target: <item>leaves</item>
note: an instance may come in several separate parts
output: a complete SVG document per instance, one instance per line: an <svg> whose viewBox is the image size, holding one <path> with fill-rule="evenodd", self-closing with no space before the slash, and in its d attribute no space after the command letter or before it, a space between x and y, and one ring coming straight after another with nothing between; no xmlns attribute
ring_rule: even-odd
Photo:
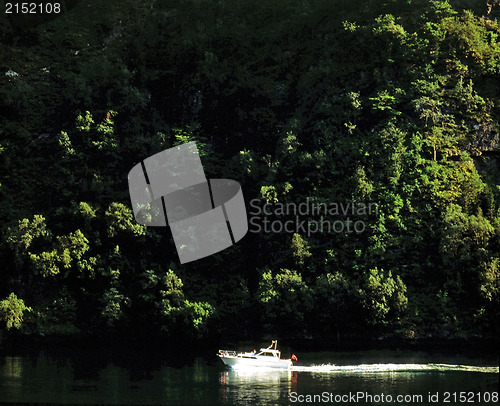
<svg viewBox="0 0 500 406"><path fill-rule="evenodd" d="M354 6L326 0L265 2L256 7L252 0L207 2L151 3L75 4L75 11L24 31L6 21L0 30L2 55L0 148L1 258L4 267L0 281L5 293L21 292L35 309L30 315L30 326L40 332L123 331L198 338L230 335L236 340L249 331L302 338L312 335L328 339L362 331L410 329L413 337L439 332L444 324L452 325L456 334L478 328L484 334L498 332L498 254L500 247L500 173L498 166L499 27L491 15L482 17L450 1L410 2L404 4L364 1ZM291 231L250 233L236 245L203 260L180 267L169 229L142 226L135 221L127 191L127 172L140 161L167 148L196 141L207 177L236 179L241 184L245 200L291 207L305 202L374 204L378 209L368 213L274 215L281 220L310 224L336 221L341 231L307 233L293 227ZM345 226L359 220L363 232L347 232ZM242 328L228 327L228 317Z"/></svg>
<svg viewBox="0 0 500 406"><path fill-rule="evenodd" d="M24 312L29 312L33 310L26 306L23 299L18 298L13 292L5 299L0 301L0 319L5 321L7 330L14 328L19 329L23 321Z"/></svg>

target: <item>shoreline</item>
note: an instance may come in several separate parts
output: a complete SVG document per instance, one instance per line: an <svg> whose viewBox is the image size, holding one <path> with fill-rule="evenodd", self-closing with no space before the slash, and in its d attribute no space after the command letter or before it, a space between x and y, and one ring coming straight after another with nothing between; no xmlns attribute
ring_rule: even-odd
<svg viewBox="0 0 500 406"><path fill-rule="evenodd" d="M41 336L14 334L8 336L0 334L0 351L4 353L29 352L40 350L72 351L76 348L80 348L82 352L91 351L110 353L128 353L145 354L162 352L172 348L188 357L206 354L221 348L248 348L262 345L270 341L270 337L254 338L250 340L181 340L173 338L129 336L117 335L108 335L104 336L79 334L75 335L55 335ZM409 340L398 337L371 337L359 335L351 335L339 341L316 339L279 339L279 344L283 352L289 351L309 353L318 352L392 351L408 351L436 353L451 355L464 355L495 360L499 361L499 338L472 337L464 338L439 338L433 337Z"/></svg>

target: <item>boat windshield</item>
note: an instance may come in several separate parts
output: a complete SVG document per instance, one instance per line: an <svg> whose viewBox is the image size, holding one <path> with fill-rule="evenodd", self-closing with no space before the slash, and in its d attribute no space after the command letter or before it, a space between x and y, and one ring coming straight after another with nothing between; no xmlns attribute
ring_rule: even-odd
<svg viewBox="0 0 500 406"><path fill-rule="evenodd" d="M257 354L258 356L275 357L279 358L280 356L280 355L279 351L274 350L262 349L260 350L262 351Z"/></svg>

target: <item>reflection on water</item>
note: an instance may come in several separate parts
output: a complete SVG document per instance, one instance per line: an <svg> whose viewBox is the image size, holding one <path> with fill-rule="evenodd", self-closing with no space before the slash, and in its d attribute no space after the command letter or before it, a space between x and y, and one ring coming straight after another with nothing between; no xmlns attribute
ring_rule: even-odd
<svg viewBox="0 0 500 406"><path fill-rule="evenodd" d="M221 394L221 400L223 404L230 403L238 403L242 404L255 402L259 404L277 404L289 399L291 391L296 390L297 382L297 373L290 370L283 370L272 368L264 369L253 367L241 369L232 369L226 370L220 373Z"/></svg>
<svg viewBox="0 0 500 406"><path fill-rule="evenodd" d="M342 366L329 364L306 366L296 366L292 367L292 371L331 373L345 373L368 374L388 372L450 372L454 371L488 373L499 373L499 367L483 366L458 365L448 364L401 364L385 363L383 364L344 365Z"/></svg>
<svg viewBox="0 0 500 406"><path fill-rule="evenodd" d="M13 392L18 393L22 390L22 381L21 381L23 369L23 364L18 357L7 357L4 364L0 370L0 380L7 380L9 385L12 389Z"/></svg>
<svg viewBox="0 0 500 406"><path fill-rule="evenodd" d="M185 359L182 363L170 353L149 357L141 355L110 358L91 351L83 354L75 348L74 352L46 354L42 351L23 355L0 355L0 401L17 403L100 404L224 405L289 405L293 394L312 395L324 393L343 394L361 391L371 394L385 393L393 395L424 394L448 391L498 391L498 378L499 370L497 362L453 357L440 357L428 354L398 354L382 351L374 353L321 353L303 354L302 363L289 370L253 368L228 370L213 356ZM436 363L428 362L431 358Z"/></svg>
<svg viewBox="0 0 500 406"><path fill-rule="evenodd" d="M1 375L8 376L12 379L13 379L17 380L21 378L22 374L22 365L23 365L21 361L18 357L6 357L6 361L3 368L3 374Z"/></svg>
<svg viewBox="0 0 500 406"><path fill-rule="evenodd" d="M341 365L328 364L293 366L291 370L267 369L252 367L225 370L220 373L221 404L251 405L258 404L278 404L287 405L299 395L319 395L323 393L335 395L347 395L360 392L373 395L384 393L392 396L403 395L420 395L432 393L439 393L468 390L481 391L493 391L497 387L499 366L476 366L453 364L406 364L380 363L378 364Z"/></svg>

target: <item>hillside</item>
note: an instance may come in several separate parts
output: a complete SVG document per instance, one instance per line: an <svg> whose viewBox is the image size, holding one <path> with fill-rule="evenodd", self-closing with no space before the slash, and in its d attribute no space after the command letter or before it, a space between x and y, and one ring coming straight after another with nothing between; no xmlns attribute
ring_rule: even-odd
<svg viewBox="0 0 500 406"><path fill-rule="evenodd" d="M0 233L0 317L10 334L57 335L128 334L199 339L246 339L250 336L347 341L354 337L393 337L411 342L426 339L486 339L498 337L500 270L500 25L500 6L493 1L284 1L107 1L64 1L59 15L2 15L0 22ZM169 228L147 228L134 222L126 177L133 165L154 153L190 141L197 141L207 178L232 178L241 184L252 226L243 241L211 257L180 266ZM314 203L329 205L329 212L283 213L283 207ZM277 224L266 231L261 227L266 220ZM276 230L287 221L291 228Z"/></svg>

